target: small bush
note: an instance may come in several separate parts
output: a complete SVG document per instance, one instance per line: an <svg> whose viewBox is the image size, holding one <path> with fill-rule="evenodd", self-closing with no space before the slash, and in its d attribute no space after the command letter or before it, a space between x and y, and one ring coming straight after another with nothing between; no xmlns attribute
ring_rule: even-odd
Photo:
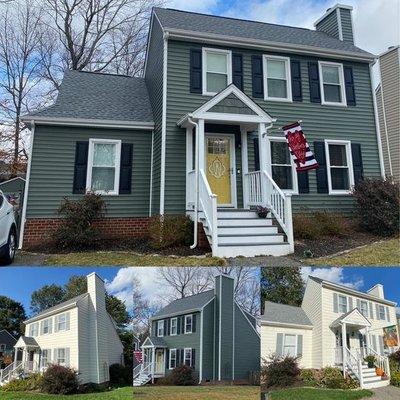
<svg viewBox="0 0 400 400"><path fill-rule="evenodd" d="M1 388L2 391L9 392L17 392L34 391L40 389L42 380L42 376L39 374L30 374L28 378L18 379L12 380Z"/></svg>
<svg viewBox="0 0 400 400"><path fill-rule="evenodd" d="M82 250L87 249L92 249L98 246L103 238L100 229L94 226L94 221L105 216L106 206L104 200L100 195L90 193L75 201L65 198L58 209L58 214L63 217L60 225L56 230L54 235L55 243L59 248L66 249Z"/></svg>
<svg viewBox="0 0 400 400"><path fill-rule="evenodd" d="M369 368L374 368L375 363L376 359L376 357L375 356L371 354L366 357L365 357L364 361L367 362Z"/></svg>
<svg viewBox="0 0 400 400"><path fill-rule="evenodd" d="M190 367L185 365L181 365L181 366L176 367L171 373L169 377L169 381L171 385L178 386L192 386L196 384L197 383L194 374L194 370Z"/></svg>
<svg viewBox="0 0 400 400"><path fill-rule="evenodd" d="M193 238L193 224L189 217L182 215L175 216L165 215L164 217L156 216L151 219L149 226L149 234L151 246L155 249L162 249L176 246L191 245Z"/></svg>
<svg viewBox="0 0 400 400"><path fill-rule="evenodd" d="M338 368L328 367L321 370L321 375L320 384L324 387L330 389L351 389L359 387L357 383L349 377L344 378L342 372Z"/></svg>
<svg viewBox="0 0 400 400"><path fill-rule="evenodd" d="M400 371L395 371L397 372L391 372L390 382L392 386L400 387Z"/></svg>
<svg viewBox="0 0 400 400"><path fill-rule="evenodd" d="M40 387L44 393L53 394L72 394L77 392L79 385L77 375L75 371L69 368L58 365L50 365L43 374Z"/></svg>
<svg viewBox="0 0 400 400"><path fill-rule="evenodd" d="M129 367L118 364L115 364L111 365L109 370L110 374L110 384L114 386L122 386L131 384L132 376L132 369Z"/></svg>
<svg viewBox="0 0 400 400"><path fill-rule="evenodd" d="M366 179L357 184L353 192L356 203L356 209L360 222L362 228L382 236L391 236L399 231L400 207L399 184L388 180L384 181L380 179Z"/></svg>
<svg viewBox="0 0 400 400"><path fill-rule="evenodd" d="M300 373L300 378L304 385L309 386L317 386L318 382L317 373L319 371L312 369L302 369Z"/></svg>
<svg viewBox="0 0 400 400"><path fill-rule="evenodd" d="M290 357L288 356L283 358L276 356L271 356L269 360L265 360L262 369L261 376L261 380L264 385L268 388L273 387L286 387L294 385L298 379L300 374L300 370L298 366L298 362L297 358Z"/></svg>

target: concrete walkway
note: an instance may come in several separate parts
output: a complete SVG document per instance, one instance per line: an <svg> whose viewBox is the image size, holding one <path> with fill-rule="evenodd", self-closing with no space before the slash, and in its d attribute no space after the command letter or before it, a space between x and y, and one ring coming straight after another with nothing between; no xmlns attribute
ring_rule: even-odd
<svg viewBox="0 0 400 400"><path fill-rule="evenodd" d="M384 387L375 389L370 389L374 394L373 396L368 399L371 400L399 400L400 398L400 388L392 386L388 386Z"/></svg>

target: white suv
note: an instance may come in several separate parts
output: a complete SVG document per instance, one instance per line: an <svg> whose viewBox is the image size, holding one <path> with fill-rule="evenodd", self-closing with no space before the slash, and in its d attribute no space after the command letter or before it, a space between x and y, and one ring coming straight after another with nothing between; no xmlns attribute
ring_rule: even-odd
<svg viewBox="0 0 400 400"><path fill-rule="evenodd" d="M14 210L13 205L9 202L1 190L0 193L0 263L11 264L13 261L15 255L17 244L17 227L14 214Z"/></svg>

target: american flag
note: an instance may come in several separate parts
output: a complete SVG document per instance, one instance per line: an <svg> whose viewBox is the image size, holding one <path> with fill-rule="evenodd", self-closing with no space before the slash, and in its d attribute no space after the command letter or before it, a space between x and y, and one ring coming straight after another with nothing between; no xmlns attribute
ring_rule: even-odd
<svg viewBox="0 0 400 400"><path fill-rule="evenodd" d="M141 351L134 351L134 356L137 362L141 364L143 361L143 356Z"/></svg>

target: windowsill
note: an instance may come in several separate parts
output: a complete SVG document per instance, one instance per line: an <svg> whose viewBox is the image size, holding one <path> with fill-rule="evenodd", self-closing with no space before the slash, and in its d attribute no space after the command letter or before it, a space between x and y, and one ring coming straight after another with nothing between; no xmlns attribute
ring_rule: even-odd
<svg viewBox="0 0 400 400"><path fill-rule="evenodd" d="M329 102L321 101L321 105L332 106L343 107L347 107L347 104L345 103L341 103Z"/></svg>
<svg viewBox="0 0 400 400"><path fill-rule="evenodd" d="M281 189L284 194L287 195L291 195L291 196L295 195L299 195L299 192L298 191L290 190L285 190Z"/></svg>
<svg viewBox="0 0 400 400"><path fill-rule="evenodd" d="M204 92L203 91L202 96L204 96L212 97L218 94L218 92L212 93L214 92Z"/></svg>
<svg viewBox="0 0 400 400"><path fill-rule="evenodd" d="M91 193L93 193L97 195L106 196L117 196L120 194L117 192L110 192L96 191L88 190L87 188L86 194Z"/></svg>
<svg viewBox="0 0 400 400"><path fill-rule="evenodd" d="M328 195L333 195L350 196L352 194L351 191L329 191Z"/></svg>
<svg viewBox="0 0 400 400"><path fill-rule="evenodd" d="M288 98L280 98L268 97L264 97L264 100L267 101L281 102L292 103L293 101L292 99Z"/></svg>

